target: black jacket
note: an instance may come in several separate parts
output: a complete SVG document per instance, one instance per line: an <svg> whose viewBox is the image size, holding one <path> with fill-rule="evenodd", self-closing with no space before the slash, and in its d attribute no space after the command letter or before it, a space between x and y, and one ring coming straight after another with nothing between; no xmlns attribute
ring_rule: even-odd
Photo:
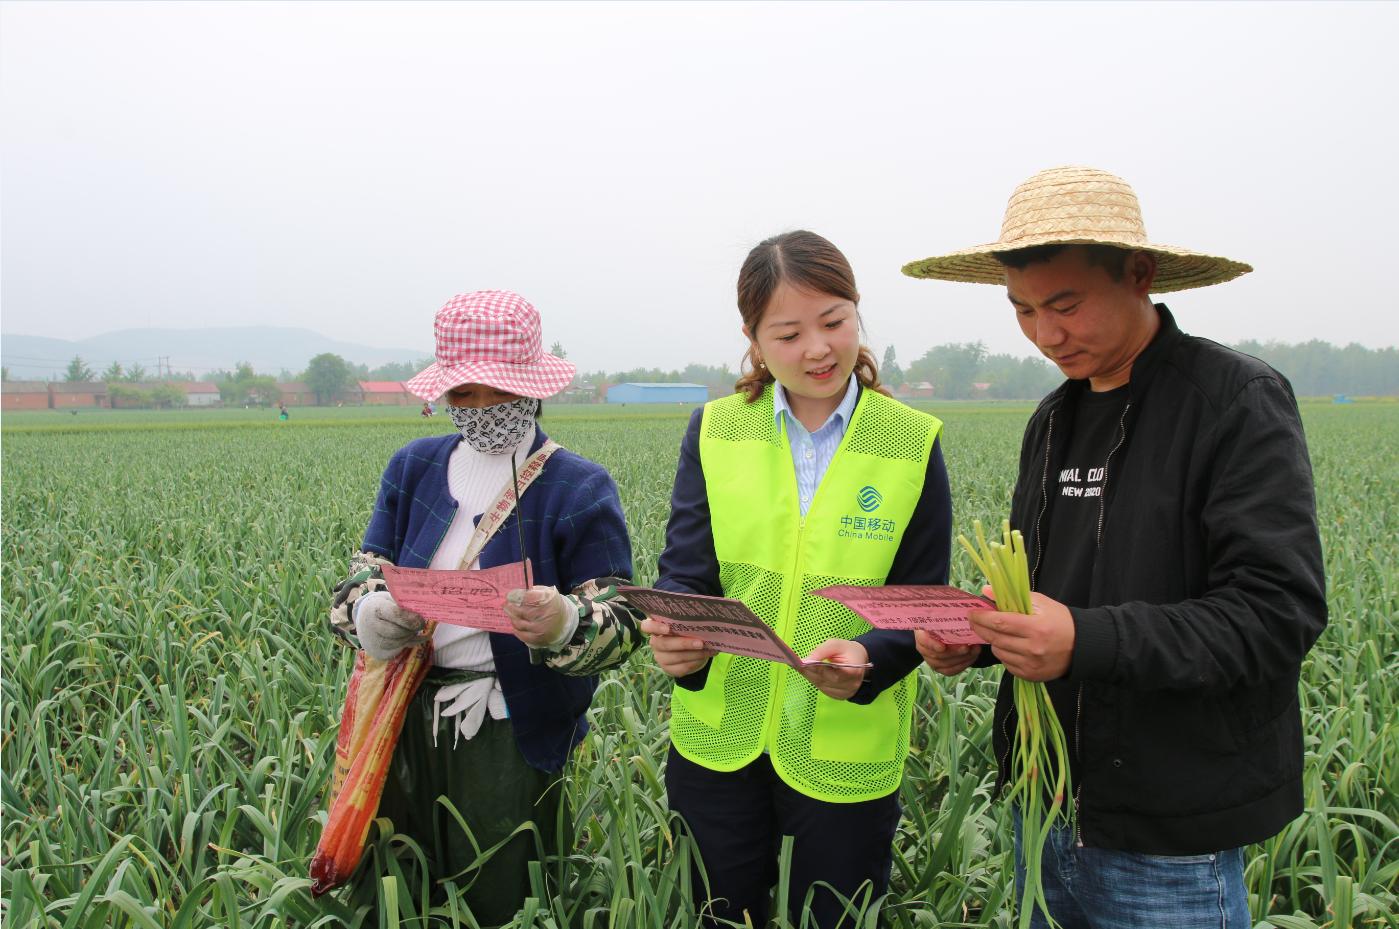
<svg viewBox="0 0 1399 929"><path fill-rule="evenodd" d="M1296 401L1286 380L1263 362L1182 332L1160 304L1161 331L1134 363L1118 446L1109 459L1088 609L1073 608L1076 637L1068 678L1050 684L1075 760L1078 839L1085 845L1167 855L1203 854L1258 841L1276 833L1302 811L1302 745L1297 691L1301 661L1327 623L1323 566L1315 510L1312 474ZM1025 535L1033 578L1053 514L1052 485L1073 428L1074 401L1088 382L1068 381L1043 400L1025 430L1011 520ZM1004 780L1013 725L1010 677L1004 677L998 699L994 741Z"/></svg>

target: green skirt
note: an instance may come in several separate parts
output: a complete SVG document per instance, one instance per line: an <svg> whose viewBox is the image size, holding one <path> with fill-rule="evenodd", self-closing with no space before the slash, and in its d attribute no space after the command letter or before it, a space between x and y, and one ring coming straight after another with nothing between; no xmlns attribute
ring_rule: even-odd
<svg viewBox="0 0 1399 929"><path fill-rule="evenodd" d="M510 921L530 894L529 862L559 853L560 830L571 833L563 800L562 774L545 772L529 765L518 750L510 719L493 720L488 712L478 733L472 739L456 738L454 719L439 720L436 746L433 742L433 695L443 686L482 676L434 668L409 705L388 774L378 816L392 819L394 830L411 838L424 850L436 896L444 896L447 881L465 889L463 899L481 925L498 925ZM538 831L523 830L492 852L492 848L530 822Z"/></svg>

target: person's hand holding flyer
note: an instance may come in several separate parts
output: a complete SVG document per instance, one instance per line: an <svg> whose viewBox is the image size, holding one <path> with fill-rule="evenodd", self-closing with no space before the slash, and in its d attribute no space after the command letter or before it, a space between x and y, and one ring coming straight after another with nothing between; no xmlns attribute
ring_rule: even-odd
<svg viewBox="0 0 1399 929"><path fill-rule="evenodd" d="M971 612L979 610L995 610L995 604L985 598L946 585L914 585L869 587L842 585L815 590L814 594L843 604L877 628L896 630L924 630L943 645L958 646L987 644L973 629L968 618Z"/></svg>
<svg viewBox="0 0 1399 929"><path fill-rule="evenodd" d="M847 663L800 658L774 630L739 601L726 598L672 592L640 587L622 587L629 602L644 612L663 619L671 634L700 640L713 650L778 662L800 670L819 665L836 668L858 669L870 667L869 663Z"/></svg>
<svg viewBox="0 0 1399 929"><path fill-rule="evenodd" d="M382 570L390 591L399 605L436 622L513 635L515 630L504 612L507 593L519 587L526 567L519 561L490 568L472 571L419 569L385 566Z"/></svg>

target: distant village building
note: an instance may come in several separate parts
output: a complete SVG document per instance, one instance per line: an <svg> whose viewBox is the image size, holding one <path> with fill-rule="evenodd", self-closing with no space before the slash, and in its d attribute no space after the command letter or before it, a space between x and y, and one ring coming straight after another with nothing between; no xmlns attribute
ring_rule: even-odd
<svg viewBox="0 0 1399 929"><path fill-rule="evenodd" d="M608 387L606 395L608 404L635 403L682 403L686 404L705 403L709 398L709 389L704 385L685 383L623 383Z"/></svg>
<svg viewBox="0 0 1399 929"><path fill-rule="evenodd" d="M175 385L185 393L187 405L193 408L208 408L218 406L220 402L220 392L216 384L209 382L176 382Z"/></svg>
<svg viewBox="0 0 1399 929"><path fill-rule="evenodd" d="M598 396L597 388L592 385L585 383L564 390L554 398L559 402L568 403L592 403L597 402Z"/></svg>
<svg viewBox="0 0 1399 929"><path fill-rule="evenodd" d="M900 390L896 391L896 396L907 398L929 398L934 396L934 386L929 381L906 383Z"/></svg>
<svg viewBox="0 0 1399 929"><path fill-rule="evenodd" d="M51 408L58 409L89 408L110 408L108 384L100 382L57 382L50 385Z"/></svg>
<svg viewBox="0 0 1399 929"><path fill-rule="evenodd" d="M358 386L362 396L362 402L366 405L396 405L403 406L421 403L414 395L410 394L403 382L369 381L359 381Z"/></svg>
<svg viewBox="0 0 1399 929"><path fill-rule="evenodd" d="M126 382L112 382L108 385L109 391L109 406L114 409L137 409L146 408L151 405L151 393L158 384L146 382Z"/></svg>
<svg viewBox="0 0 1399 929"><path fill-rule="evenodd" d="M0 410L45 410L51 407L49 383L41 381L2 381L0 385Z"/></svg>
<svg viewBox="0 0 1399 929"><path fill-rule="evenodd" d="M280 382L275 385L279 393L279 401L286 406L303 406L316 405L316 394L303 382Z"/></svg>
<svg viewBox="0 0 1399 929"><path fill-rule="evenodd" d="M144 409L151 408L164 409L190 407L205 409L221 405L221 395L217 385L209 382L178 381L128 382L114 382L108 384L110 407L114 409Z"/></svg>

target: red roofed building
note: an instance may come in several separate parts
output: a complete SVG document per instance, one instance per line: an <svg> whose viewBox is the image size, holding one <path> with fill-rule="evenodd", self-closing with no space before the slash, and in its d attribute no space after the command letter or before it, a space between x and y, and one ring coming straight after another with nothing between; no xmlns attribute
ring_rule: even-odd
<svg viewBox="0 0 1399 929"><path fill-rule="evenodd" d="M2 381L0 385L0 407L4 410L45 410L50 408L50 398L49 383L41 381Z"/></svg>
<svg viewBox="0 0 1399 929"><path fill-rule="evenodd" d="M93 407L110 408L108 384L101 382L57 382L50 385L52 409Z"/></svg>
<svg viewBox="0 0 1399 929"><path fill-rule="evenodd" d="M316 404L316 395L304 382L278 382L276 386L279 392L280 402L288 406L308 406Z"/></svg>
<svg viewBox="0 0 1399 929"><path fill-rule="evenodd" d="M221 395L217 385L210 382L187 382L172 382L185 393L188 407L201 408L215 407L220 404Z"/></svg>
<svg viewBox="0 0 1399 929"><path fill-rule="evenodd" d="M395 405L404 406L419 403L415 396L409 393L403 382L367 381L359 381L358 385L363 397L363 403L367 405Z"/></svg>
<svg viewBox="0 0 1399 929"><path fill-rule="evenodd" d="M934 396L934 385L928 381L906 383L895 391L896 396L902 398L930 398Z"/></svg>

